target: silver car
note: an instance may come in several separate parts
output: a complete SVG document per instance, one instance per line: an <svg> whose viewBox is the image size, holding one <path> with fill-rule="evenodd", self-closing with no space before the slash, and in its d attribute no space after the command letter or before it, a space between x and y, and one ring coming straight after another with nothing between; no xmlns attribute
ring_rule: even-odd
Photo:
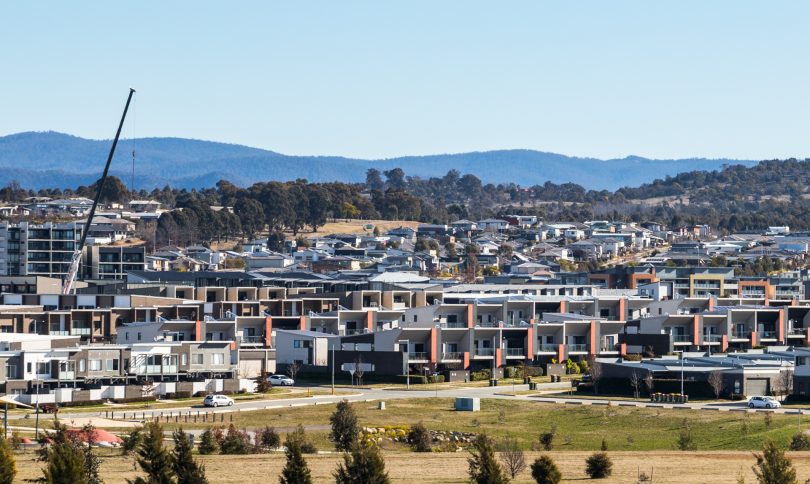
<svg viewBox="0 0 810 484"><path fill-rule="evenodd" d="M232 406L234 404L234 400L228 396L216 394L210 394L205 397L203 404L207 407Z"/></svg>
<svg viewBox="0 0 810 484"><path fill-rule="evenodd" d="M754 396L749 399L748 404L748 408L754 408L775 409L781 407L781 404L774 398L770 396Z"/></svg>

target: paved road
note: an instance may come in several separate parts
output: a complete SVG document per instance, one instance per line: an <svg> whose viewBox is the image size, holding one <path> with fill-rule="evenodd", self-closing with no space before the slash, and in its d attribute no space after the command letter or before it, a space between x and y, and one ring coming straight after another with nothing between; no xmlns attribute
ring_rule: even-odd
<svg viewBox="0 0 810 484"><path fill-rule="evenodd" d="M365 401L379 401L415 398L435 398L478 397L484 399L505 399L527 401L545 404L578 405L606 405L693 410L700 410L752 412L744 402L716 403L694 402L686 404L672 404L637 401L585 398L553 396L544 396L540 394L513 395L511 391L522 392L528 390L528 385L508 385L497 387L484 387L413 390L369 388L357 389L352 394L350 389L340 389L338 395L326 395L306 396L273 400L254 400L235 403L232 407L206 408L199 404L151 409L128 410L124 407L111 407L105 410L94 410L86 412L62 412L60 418L102 418L113 416L117 419L139 420L149 418L193 414L226 414L231 412L294 407L310 405L333 404L343 399L354 402ZM776 413L791 414L810 414L810 408L788 407L772 410ZM9 420L24 418L24 414L10 414ZM560 386L550 391L560 392ZM321 391L330 387L318 387Z"/></svg>

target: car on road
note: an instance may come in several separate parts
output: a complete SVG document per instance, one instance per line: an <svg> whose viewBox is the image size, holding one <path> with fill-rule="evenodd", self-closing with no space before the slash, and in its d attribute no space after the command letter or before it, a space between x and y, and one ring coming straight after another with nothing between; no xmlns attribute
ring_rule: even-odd
<svg viewBox="0 0 810 484"><path fill-rule="evenodd" d="M276 386L293 386L295 383L293 379L287 376L283 375L271 375L267 379L270 384Z"/></svg>
<svg viewBox="0 0 810 484"><path fill-rule="evenodd" d="M758 408L773 409L781 407L781 404L774 398L770 396L754 396L749 399L748 404L748 408Z"/></svg>
<svg viewBox="0 0 810 484"><path fill-rule="evenodd" d="M228 396L216 394L210 394L205 397L203 404L207 407L230 406L234 405L234 400Z"/></svg>

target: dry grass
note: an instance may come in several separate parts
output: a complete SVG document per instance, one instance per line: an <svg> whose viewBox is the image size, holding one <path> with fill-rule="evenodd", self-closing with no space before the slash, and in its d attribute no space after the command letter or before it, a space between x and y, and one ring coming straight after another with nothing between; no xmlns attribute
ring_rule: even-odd
<svg viewBox="0 0 810 484"><path fill-rule="evenodd" d="M755 482L751 467L755 461L750 452L708 452L690 453L671 451L655 452L610 452L614 465L613 476L597 482L606 484L634 482L639 471L653 474L653 482L691 484L736 482L736 476L742 471L747 482ZM393 482L412 483L456 483L467 482L467 452L449 453L417 454L406 452L385 452L386 467ZM224 483L275 482L284 464L284 454L242 456L208 456L199 458L204 462L209 482ZM134 469L132 457L110 456L103 459L102 477L107 484L122 483L140 473ZM565 483L587 480L584 470L584 461L589 452L550 452L563 473ZM330 475L341 458L338 454L307 456L315 482L335 482ZM41 477L41 463L35 462L31 453L18 456L18 481ZM797 454L792 454L800 482L810 476L810 460ZM528 469L514 482L525 483L532 482ZM526 459L530 462L540 454L529 452Z"/></svg>
<svg viewBox="0 0 810 484"><path fill-rule="evenodd" d="M391 229L397 228L403 226L416 229L419 224L417 221L399 221L377 220L339 220L334 222L330 222L319 228L317 233L322 235L334 233L341 234L360 234L367 233L364 227L368 224L372 224L379 229L380 233L384 233ZM305 232L304 236L312 234L311 232Z"/></svg>

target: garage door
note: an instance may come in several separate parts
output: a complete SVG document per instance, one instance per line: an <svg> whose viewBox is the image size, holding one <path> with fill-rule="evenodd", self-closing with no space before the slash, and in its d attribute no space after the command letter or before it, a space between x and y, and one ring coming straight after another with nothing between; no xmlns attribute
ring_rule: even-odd
<svg viewBox="0 0 810 484"><path fill-rule="evenodd" d="M241 360L239 363L239 374L241 378L255 378L261 375L262 365L262 360Z"/></svg>
<svg viewBox="0 0 810 484"><path fill-rule="evenodd" d="M746 379L745 388L745 394L748 396L768 395L768 379L753 379Z"/></svg>

